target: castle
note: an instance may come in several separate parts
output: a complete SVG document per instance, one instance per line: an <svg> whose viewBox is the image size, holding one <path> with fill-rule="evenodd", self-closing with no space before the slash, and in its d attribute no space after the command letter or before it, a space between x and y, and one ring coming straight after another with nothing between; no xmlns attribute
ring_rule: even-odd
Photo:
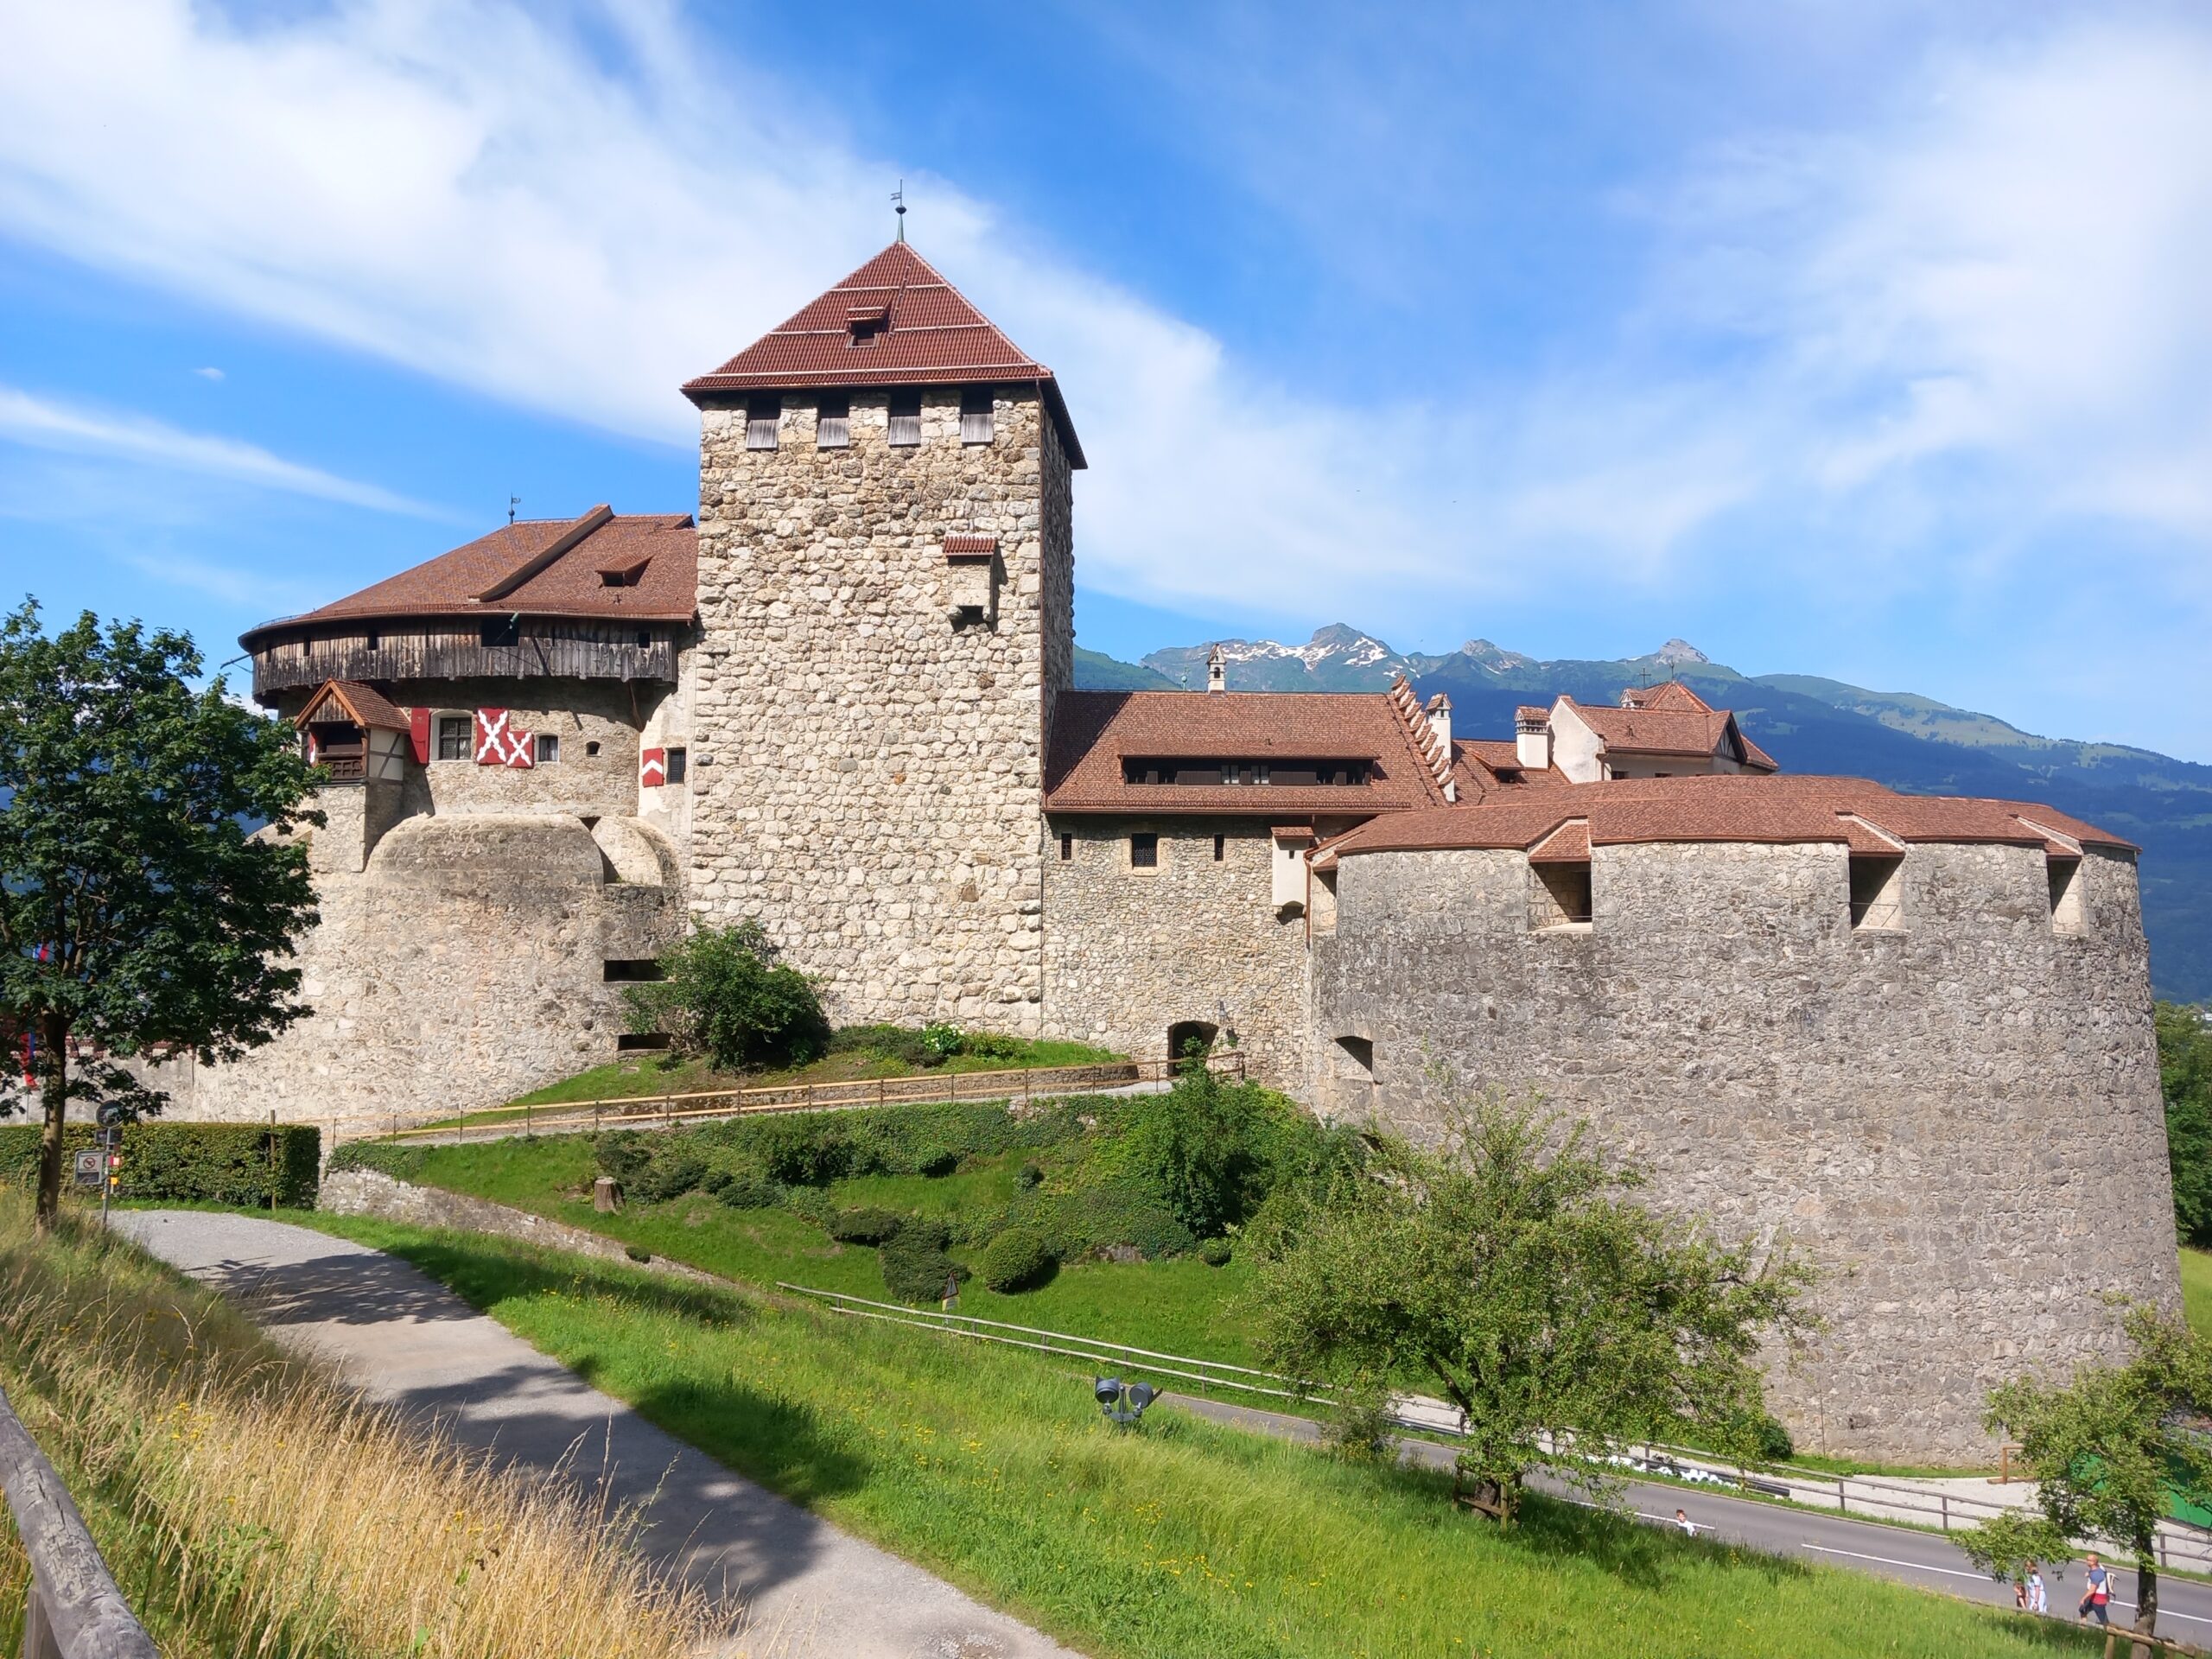
<svg viewBox="0 0 2212 1659"><path fill-rule="evenodd" d="M1423 1125L1428 1071L1545 1092L1650 1171L1649 1201L1702 1214L1728 1236L1791 1243L1821 1269L1826 1331L1773 1392L1805 1443L1834 1452L1959 1459L1986 1452L1977 1402L1999 1377L2110 1348L2109 1291L2173 1305L2177 1262L2133 847L2047 806L1902 796L1863 780L1785 777L1737 724L1678 683L1519 711L1510 738L1457 734L1442 696L1237 693L1215 663L1206 691L1099 693L1074 688L1072 475L1086 461L1058 384L901 241L684 391L702 412L698 513L514 523L355 594L245 634L257 699L293 721L329 776L311 847L322 919L302 949L314 1016L238 1065L168 1077L181 1114L383 1123L486 1105L611 1057L623 1046L618 995L686 925L756 918L842 1022L939 1020L1163 1055L1195 1037L1238 1046L1256 1073L1329 1114Z"/></svg>

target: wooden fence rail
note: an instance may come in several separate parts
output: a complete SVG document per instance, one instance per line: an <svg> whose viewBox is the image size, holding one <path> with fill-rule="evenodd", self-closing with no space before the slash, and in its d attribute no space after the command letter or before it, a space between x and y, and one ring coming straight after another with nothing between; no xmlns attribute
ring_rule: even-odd
<svg viewBox="0 0 2212 1659"><path fill-rule="evenodd" d="M1191 1059L1162 1058L1073 1065L961 1072L942 1071L887 1078L858 1079L607 1098L499 1109L415 1127L391 1126L378 1138L392 1141L480 1140L632 1127L666 1127L756 1115L883 1106L1039 1098L1172 1080ZM1246 1075L1244 1055L1236 1052L1209 1056L1205 1064L1218 1075L1241 1081Z"/></svg>
<svg viewBox="0 0 2212 1659"><path fill-rule="evenodd" d="M156 1647L132 1613L110 1573L63 1483L0 1392L0 1480L32 1569L24 1618L23 1659L158 1659Z"/></svg>

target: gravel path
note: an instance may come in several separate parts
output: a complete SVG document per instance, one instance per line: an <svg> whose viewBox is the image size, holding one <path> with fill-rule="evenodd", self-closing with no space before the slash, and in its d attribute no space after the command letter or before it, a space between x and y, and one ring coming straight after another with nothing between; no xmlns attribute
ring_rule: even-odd
<svg viewBox="0 0 2212 1659"><path fill-rule="evenodd" d="M167 1262L237 1298L278 1342L318 1352L365 1393L435 1418L462 1443L491 1449L507 1463L550 1476L563 1469L616 1504L642 1506L644 1552L715 1593L734 1592L747 1604L747 1624L728 1653L840 1659L1077 1659L1069 1650L915 1567L855 1538L732 1471L651 1424L397 1257L301 1227L226 1213L119 1211L113 1224Z"/></svg>

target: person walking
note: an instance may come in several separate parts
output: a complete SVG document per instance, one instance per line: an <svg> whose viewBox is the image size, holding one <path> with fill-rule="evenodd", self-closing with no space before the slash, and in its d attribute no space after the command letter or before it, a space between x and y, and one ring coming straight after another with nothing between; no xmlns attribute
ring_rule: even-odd
<svg viewBox="0 0 2212 1659"><path fill-rule="evenodd" d="M1684 1510L1678 1507L1675 1516L1675 1522L1686 1536L1693 1537L1696 1536L1696 1527L1688 1518Z"/></svg>
<svg viewBox="0 0 2212 1659"><path fill-rule="evenodd" d="M2077 1609L2077 1615L2085 1621L2093 1620L2101 1626L2109 1628L2109 1604L2112 1599L2113 1586L2110 1572L2102 1565L2099 1555L2094 1551L2087 1555L2087 1587Z"/></svg>
<svg viewBox="0 0 2212 1659"><path fill-rule="evenodd" d="M2027 1579L2028 1611L2037 1614L2048 1613L2048 1592L2037 1563L2030 1562Z"/></svg>

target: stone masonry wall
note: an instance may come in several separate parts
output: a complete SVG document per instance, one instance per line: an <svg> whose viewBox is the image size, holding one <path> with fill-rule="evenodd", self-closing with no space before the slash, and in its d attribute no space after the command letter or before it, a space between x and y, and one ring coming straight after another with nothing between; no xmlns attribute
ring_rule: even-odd
<svg viewBox="0 0 2212 1659"><path fill-rule="evenodd" d="M1046 675L1072 661L1068 571L1045 568L1066 559L1067 474L1033 391L1001 389L990 445L962 444L957 388L924 393L921 444L891 448L884 393L853 394L848 448L817 448L813 399L786 396L778 450L747 450L744 410L709 409L703 414L698 597L702 631L693 718L690 904L703 922L757 918L795 966L824 977L828 1010L837 1021L949 1020L1025 1034L1038 1030L1042 993L1040 798ZM955 619L943 541L948 531L995 533L1000 543L995 617L964 625Z"/></svg>
<svg viewBox="0 0 2212 1659"><path fill-rule="evenodd" d="M319 924L300 945L303 998L315 1014L235 1064L200 1068L188 1061L152 1068L154 1083L173 1093L172 1116L235 1121L267 1116L365 1128L493 1105L613 1057L621 1025L618 987L603 982L603 960L650 957L677 934L683 912L677 884L607 879L613 861L575 817L476 814L407 818L385 834L361 874L318 869ZM633 874L674 874L675 855L663 841L656 852L618 842ZM632 843L651 843L653 832L627 820Z"/></svg>
<svg viewBox="0 0 2212 1659"><path fill-rule="evenodd" d="M1211 1024L1249 1053L1255 1077L1294 1090L1304 1082L1305 925L1300 912L1281 918L1271 899L1274 842L1266 821L1234 822L1198 818L1116 821L1084 818L1052 823L1045 868L1045 1030L1141 1058L1166 1055L1170 1027L1187 1020ZM1130 868L1128 834L1138 830L1159 833L1159 866L1150 871ZM1070 836L1071 859L1058 858L1061 836ZM1212 855L1216 836L1222 836L1223 859Z"/></svg>
<svg viewBox="0 0 2212 1659"><path fill-rule="evenodd" d="M1985 1390L2005 1377L2117 1351L2107 1292L2177 1306L2176 1249L2136 871L2129 860L2091 855L2082 864L2088 925L2080 938L2053 931L2043 854L2016 847L1916 845L1904 859L1904 928L1853 931L1840 846L1604 846L1594 858L1592 925L1531 932L1525 855L1491 851L1373 854L1341 861L1337 932L1315 943L1315 1098L1338 1114L1368 1109L1417 1130L1430 1122L1421 1073L1432 1058L1478 1085L1535 1086L1649 1173L1649 1201L1710 1219L1728 1238L1789 1241L1821 1270L1815 1304L1828 1322L1800 1370L1774 1370L1770 1399L1805 1447L1840 1454L1967 1461L1994 1455L1979 1421ZM1339 1036L1371 1041L1375 1082L1369 1085Z"/></svg>

